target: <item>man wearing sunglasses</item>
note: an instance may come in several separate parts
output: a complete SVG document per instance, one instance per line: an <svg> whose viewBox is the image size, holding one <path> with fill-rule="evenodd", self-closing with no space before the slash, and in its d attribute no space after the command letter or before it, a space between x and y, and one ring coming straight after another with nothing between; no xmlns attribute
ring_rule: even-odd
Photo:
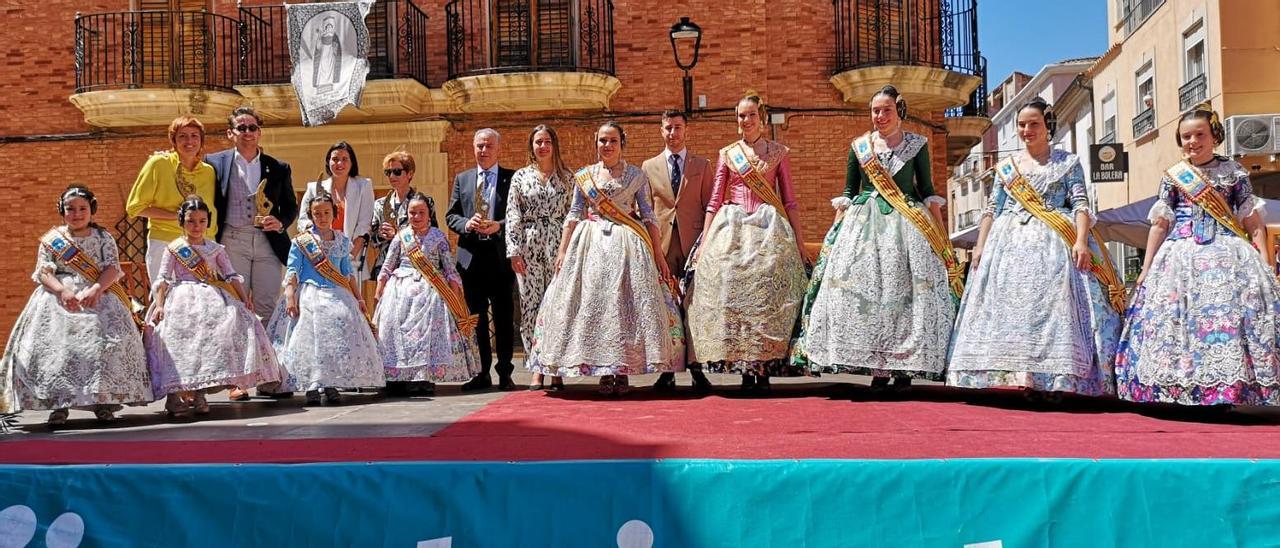
<svg viewBox="0 0 1280 548"><path fill-rule="evenodd" d="M297 218L298 210L289 164L262 153L260 145L262 122L252 107L243 106L234 110L228 118L227 138L235 145L229 149L206 156L205 161L213 166L217 179L214 204L217 211L226 213L218 215L218 241L226 247L234 269L244 277L244 285L251 295L252 308L262 322L269 320L280 292L284 266L290 249L290 238L286 230ZM268 215L260 215L257 209L259 188L272 204ZM233 400L248 400L248 394L237 390L232 393ZM278 394L284 398L290 394Z"/></svg>

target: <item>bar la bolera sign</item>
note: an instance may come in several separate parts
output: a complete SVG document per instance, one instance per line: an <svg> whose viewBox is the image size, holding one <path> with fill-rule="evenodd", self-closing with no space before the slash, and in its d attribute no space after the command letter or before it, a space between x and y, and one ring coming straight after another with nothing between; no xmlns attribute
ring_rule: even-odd
<svg viewBox="0 0 1280 548"><path fill-rule="evenodd" d="M1124 182L1127 171L1127 153L1123 152L1123 144L1113 143L1090 145L1091 167L1091 181L1095 183L1102 182Z"/></svg>

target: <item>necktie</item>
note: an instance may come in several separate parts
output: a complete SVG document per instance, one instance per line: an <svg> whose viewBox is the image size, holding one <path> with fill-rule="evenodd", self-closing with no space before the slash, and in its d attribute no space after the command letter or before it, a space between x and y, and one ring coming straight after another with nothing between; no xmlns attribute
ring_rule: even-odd
<svg viewBox="0 0 1280 548"><path fill-rule="evenodd" d="M673 153L669 158L671 165L671 184L673 195L678 196L679 189L681 182L682 174L680 156Z"/></svg>

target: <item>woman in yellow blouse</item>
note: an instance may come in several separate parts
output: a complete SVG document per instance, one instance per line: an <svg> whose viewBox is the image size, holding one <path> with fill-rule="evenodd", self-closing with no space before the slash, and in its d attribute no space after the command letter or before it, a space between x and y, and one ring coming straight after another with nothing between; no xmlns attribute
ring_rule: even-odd
<svg viewBox="0 0 1280 548"><path fill-rule="evenodd" d="M168 138L173 146L172 150L153 154L141 169L127 199L126 210L131 217L147 217L148 239L145 263L150 281L154 282L168 244L183 233L177 222L177 212L180 205L190 194L198 195L208 204L213 204L216 180L213 168L202 160L204 128L200 121L190 116L180 116L172 121L168 129ZM207 237L216 237L216 210L211 216Z"/></svg>

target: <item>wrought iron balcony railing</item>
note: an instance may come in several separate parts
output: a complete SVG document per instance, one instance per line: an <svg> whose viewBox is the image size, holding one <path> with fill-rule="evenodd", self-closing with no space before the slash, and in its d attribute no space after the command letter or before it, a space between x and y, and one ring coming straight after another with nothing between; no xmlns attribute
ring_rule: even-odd
<svg viewBox="0 0 1280 548"><path fill-rule="evenodd" d="M1207 79L1205 74L1201 74L1181 86L1179 90L1179 110L1184 112L1190 109L1197 104L1205 100L1207 93Z"/></svg>
<svg viewBox="0 0 1280 548"><path fill-rule="evenodd" d="M236 82L239 22L232 18L203 11L130 11L84 15L77 14L75 20L75 41L76 93L100 90L152 87L190 88L230 91Z"/></svg>
<svg viewBox="0 0 1280 548"><path fill-rule="evenodd" d="M976 75L982 79L980 84L971 95L967 104L949 109L945 111L945 117L989 117L987 86L987 79L986 58L978 55Z"/></svg>
<svg viewBox="0 0 1280 548"><path fill-rule="evenodd" d="M931 67L977 76L981 58L978 47L976 0L834 0L836 55L834 73L875 66L902 65Z"/></svg>
<svg viewBox="0 0 1280 548"><path fill-rule="evenodd" d="M1138 138L1155 129L1155 112L1153 108L1147 108L1134 117L1132 122L1133 126L1133 134L1134 138Z"/></svg>
<svg viewBox="0 0 1280 548"><path fill-rule="evenodd" d="M541 71L614 73L614 44L613 5L611 0L453 0L445 5L449 78L495 73Z"/></svg>
<svg viewBox="0 0 1280 548"><path fill-rule="evenodd" d="M366 18L370 38L370 49L368 57L370 68L369 79L411 78L427 86L428 81L427 56L427 14L410 0L385 0L375 3ZM238 10L241 27L238 52L241 70L237 80L241 84L281 84L290 82L292 64L289 52L286 9L281 3L241 6Z"/></svg>

